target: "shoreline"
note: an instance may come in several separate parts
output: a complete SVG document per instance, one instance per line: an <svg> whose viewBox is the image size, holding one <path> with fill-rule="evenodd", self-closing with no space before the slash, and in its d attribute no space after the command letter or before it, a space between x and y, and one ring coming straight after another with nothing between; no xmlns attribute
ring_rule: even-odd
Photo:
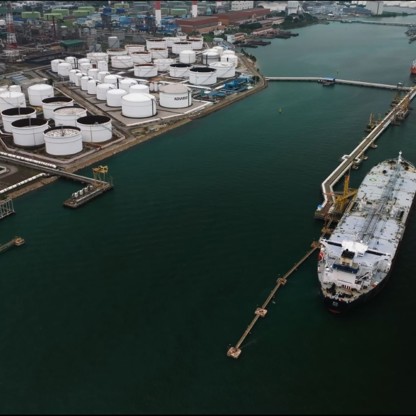
<svg viewBox="0 0 416 416"><path fill-rule="evenodd" d="M121 130L125 137L122 143L109 144L107 148L99 150L94 155L72 163L65 170L72 173L93 165L118 153L123 152L133 147L152 139L176 128L189 123L196 119L203 117L220 110L236 102L246 98L266 88L268 84L267 80L258 72L255 62L242 54L238 57L242 62L244 67L254 76L259 78L258 82L250 90L224 98L220 101L204 109L197 114L188 116L169 125L162 127L155 131L149 132L143 135L135 136L125 127ZM44 178L15 190L10 192L6 196L9 198L14 199L39 189L59 179L59 177L55 176L54 177Z"/></svg>

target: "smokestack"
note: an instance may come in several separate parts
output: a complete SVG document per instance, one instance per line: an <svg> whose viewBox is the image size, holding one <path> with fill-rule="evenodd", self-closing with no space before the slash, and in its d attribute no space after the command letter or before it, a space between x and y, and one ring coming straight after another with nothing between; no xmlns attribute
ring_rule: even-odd
<svg viewBox="0 0 416 416"><path fill-rule="evenodd" d="M155 1L155 21L156 27L160 27L161 25L161 18L162 20L161 11L161 1Z"/></svg>
<svg viewBox="0 0 416 416"><path fill-rule="evenodd" d="M198 15L198 11L197 0L193 0L192 3L192 12L191 10L192 17L197 17Z"/></svg>

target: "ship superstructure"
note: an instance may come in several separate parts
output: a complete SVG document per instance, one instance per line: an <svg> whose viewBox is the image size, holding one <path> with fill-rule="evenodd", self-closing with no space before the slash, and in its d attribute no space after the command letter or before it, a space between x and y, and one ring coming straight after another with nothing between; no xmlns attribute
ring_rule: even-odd
<svg viewBox="0 0 416 416"><path fill-rule="evenodd" d="M319 253L318 266L318 275L324 300L330 311L335 312L341 312L351 306L368 298L378 292L386 282L400 242L404 234L406 223L416 192L416 168L409 162L403 159L400 151L398 158L386 160L373 167L363 180L352 205L346 210L330 237L320 239L321 248Z"/></svg>

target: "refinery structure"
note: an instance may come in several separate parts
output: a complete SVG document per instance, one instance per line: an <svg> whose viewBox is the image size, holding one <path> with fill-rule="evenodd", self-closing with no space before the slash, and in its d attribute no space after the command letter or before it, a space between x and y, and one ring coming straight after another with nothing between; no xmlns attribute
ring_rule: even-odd
<svg viewBox="0 0 416 416"><path fill-rule="evenodd" d="M34 54L28 53L28 46L19 46L12 14L12 5L9 1L7 8L7 37L3 52L7 67L25 66L24 70L7 73L0 82L0 109L1 119L0 142L0 195L4 197L18 189L12 175L2 181L1 171L4 176L13 171L13 162L24 161L28 180L19 182L22 186L34 179L44 178L35 169L48 168L48 173L73 172L155 135L217 109L258 89L264 82L244 55L237 52L232 44L220 38L213 42L206 42L202 34L189 35L176 30L174 35L164 35L156 30L140 34L139 42L109 32L103 47L79 47L74 51L62 50L56 55L49 49ZM130 3L152 3L154 7L154 19L156 27L161 27L163 19L163 1ZM189 11L197 19L197 1L192 1Z"/></svg>

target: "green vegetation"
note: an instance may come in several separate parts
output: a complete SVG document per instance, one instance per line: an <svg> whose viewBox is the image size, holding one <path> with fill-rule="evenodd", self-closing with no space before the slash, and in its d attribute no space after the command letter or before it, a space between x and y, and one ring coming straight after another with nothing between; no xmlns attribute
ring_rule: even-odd
<svg viewBox="0 0 416 416"><path fill-rule="evenodd" d="M304 13L306 14L295 16L287 16L284 21L279 25L278 26L274 25L273 27L275 27L283 29L287 29L298 28L308 26L310 25L319 23L320 21L318 18L307 13Z"/></svg>

